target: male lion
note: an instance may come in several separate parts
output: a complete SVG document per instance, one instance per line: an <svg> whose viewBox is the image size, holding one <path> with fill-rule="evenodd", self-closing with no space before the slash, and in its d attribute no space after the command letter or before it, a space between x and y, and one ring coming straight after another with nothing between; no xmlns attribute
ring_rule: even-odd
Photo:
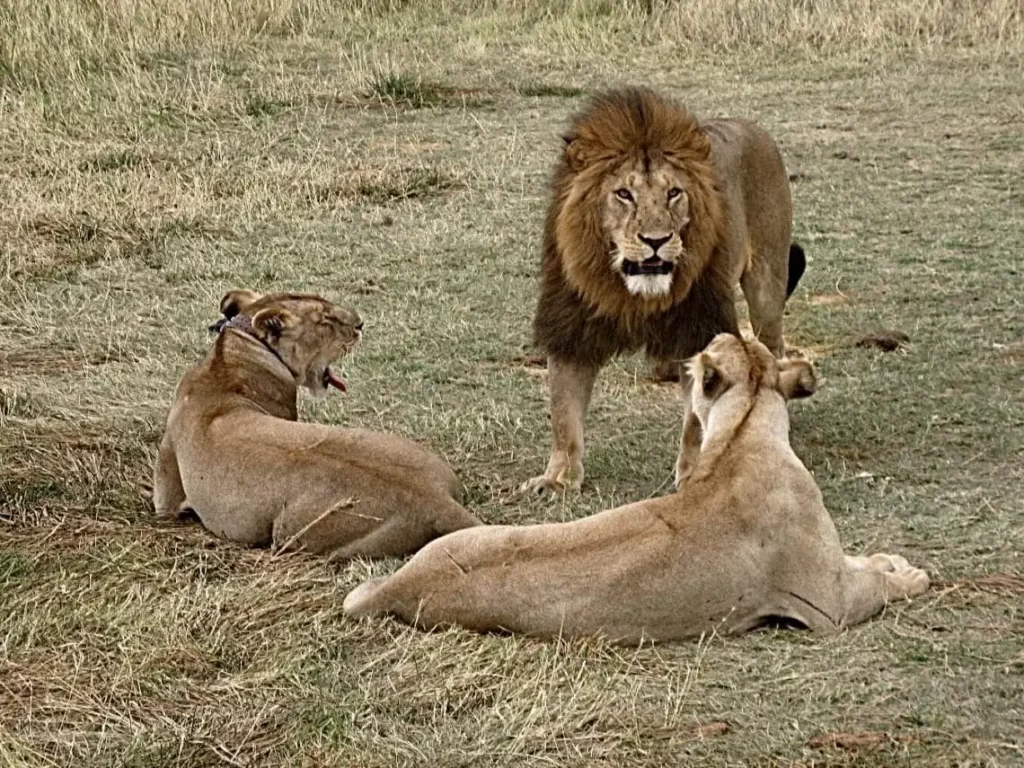
<svg viewBox="0 0 1024 768"><path fill-rule="evenodd" d="M723 333L689 363L691 415L684 428L690 470L676 494L631 504L570 523L483 527L456 532L432 542L389 578L366 582L345 597L344 612L353 617L390 614L422 628L456 624L479 631L506 631L541 636L604 636L613 642L667 641L709 632L736 633L780 622L832 633L872 617L890 601L918 595L928 587L928 575L898 555L846 556L814 479L790 447L786 398L808 396L816 386L813 369L803 360L777 361L763 344Z"/></svg>
<svg viewBox="0 0 1024 768"><path fill-rule="evenodd" d="M753 123L737 119L698 122L687 110L646 89L634 88L601 94L573 121L553 181L553 196L545 225L540 296L534 319L534 342L547 353L553 445L546 472L524 483L523 489L559 491L580 488L583 478L584 422L597 372L613 355L642 348L664 371L701 350L717 332L738 332L733 290L738 280L745 296L756 335L778 357L783 356L782 316L785 302L806 267L803 251L791 241L792 208L787 174L775 142Z"/></svg>
<svg viewBox="0 0 1024 768"><path fill-rule="evenodd" d="M320 395L331 385L345 389L329 365L352 348L362 335L359 314L311 294L285 293L260 294L236 289L221 299L221 333L204 361L186 374L177 389L154 470L154 502L157 515L176 519L192 512L216 535L251 545L295 546L337 558L395 556L411 553L436 536L480 523L460 505L457 478L444 461L406 438L368 431L297 422L297 388L301 385Z"/></svg>

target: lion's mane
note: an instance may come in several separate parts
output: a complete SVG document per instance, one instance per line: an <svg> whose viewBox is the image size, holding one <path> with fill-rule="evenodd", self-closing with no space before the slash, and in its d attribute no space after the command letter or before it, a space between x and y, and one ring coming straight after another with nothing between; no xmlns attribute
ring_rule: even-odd
<svg viewBox="0 0 1024 768"><path fill-rule="evenodd" d="M564 152L554 172L551 201L544 232L540 297L534 323L534 342L551 356L599 365L617 353L644 347L653 358L681 359L702 349L718 331L738 331L731 280L716 256L727 230L725 209L710 156L710 144L691 112L646 88L630 88L599 94L571 123ZM601 223L603 178L628 159L649 160L661 157L689 177L690 222L682 236L686 254L676 266L671 291L661 298L632 295L610 265L607 238Z"/></svg>

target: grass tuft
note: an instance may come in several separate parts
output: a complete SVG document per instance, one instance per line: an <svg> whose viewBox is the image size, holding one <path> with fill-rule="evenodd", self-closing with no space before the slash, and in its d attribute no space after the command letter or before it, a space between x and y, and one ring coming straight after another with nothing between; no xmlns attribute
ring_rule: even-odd
<svg viewBox="0 0 1024 768"><path fill-rule="evenodd" d="M306 195L311 203L321 205L334 205L343 200L359 200L378 205L386 205L403 201L436 197L460 186L462 181L440 168L428 167L384 169L371 172L355 172L328 183L314 186Z"/></svg>
<svg viewBox="0 0 1024 768"><path fill-rule="evenodd" d="M364 94L364 98L394 107L406 109L416 109L442 107L479 107L491 105L494 99L482 89L459 88L426 81L419 77L408 73L396 72L382 72L370 81Z"/></svg>
<svg viewBox="0 0 1024 768"><path fill-rule="evenodd" d="M541 81L528 81L515 86L516 92L520 95L530 97L545 97L572 98L581 96L585 93L584 89L574 86L543 82Z"/></svg>
<svg viewBox="0 0 1024 768"><path fill-rule="evenodd" d="M78 169L83 172L111 172L134 169L145 162L144 157L129 149L118 149L98 153L81 161L78 165Z"/></svg>
<svg viewBox="0 0 1024 768"><path fill-rule="evenodd" d="M286 102L266 95L259 92L251 92L245 95L243 106L244 111L247 116L256 118L273 116L279 113L289 105Z"/></svg>

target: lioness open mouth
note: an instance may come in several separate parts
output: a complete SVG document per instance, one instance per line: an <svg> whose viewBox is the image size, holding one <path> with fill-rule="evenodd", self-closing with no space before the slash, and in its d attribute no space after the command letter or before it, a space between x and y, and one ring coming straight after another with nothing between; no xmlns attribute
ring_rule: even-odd
<svg viewBox="0 0 1024 768"><path fill-rule="evenodd" d="M325 389L332 386L343 392L347 392L347 387L344 381L329 366L324 369L322 379Z"/></svg>
<svg viewBox="0 0 1024 768"><path fill-rule="evenodd" d="M641 262L632 261L627 259L622 262L621 269L624 275L663 275L671 273L674 267L673 263L662 259L653 255Z"/></svg>

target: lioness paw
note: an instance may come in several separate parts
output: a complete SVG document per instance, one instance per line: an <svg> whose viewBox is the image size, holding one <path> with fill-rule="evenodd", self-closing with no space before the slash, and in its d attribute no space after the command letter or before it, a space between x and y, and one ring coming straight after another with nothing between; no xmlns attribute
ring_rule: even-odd
<svg viewBox="0 0 1024 768"><path fill-rule="evenodd" d="M930 584L930 578L924 570L913 566L903 556L883 553L877 553L869 557L859 558L864 567L879 571L884 574L886 585L886 594L887 600L897 600L916 596L925 592Z"/></svg>
<svg viewBox="0 0 1024 768"><path fill-rule="evenodd" d="M868 558L871 567L882 572L891 573L905 571L912 568L907 560L903 556L881 553L877 553Z"/></svg>
<svg viewBox="0 0 1024 768"><path fill-rule="evenodd" d="M908 569L897 574L898 578L903 582L903 586L906 597L913 597L924 593L930 587L930 579L926 571L922 569L913 567L909 567Z"/></svg>

